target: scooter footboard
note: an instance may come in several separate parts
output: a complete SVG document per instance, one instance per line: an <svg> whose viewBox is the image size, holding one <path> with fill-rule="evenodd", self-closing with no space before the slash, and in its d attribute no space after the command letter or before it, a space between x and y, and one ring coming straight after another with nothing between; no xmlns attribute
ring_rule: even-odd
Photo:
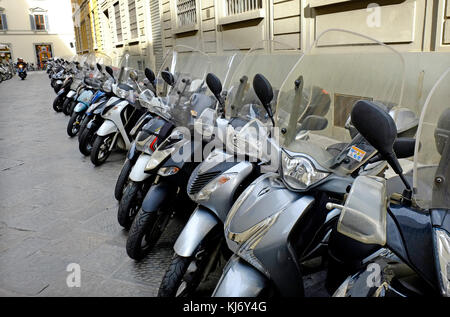
<svg viewBox="0 0 450 317"><path fill-rule="evenodd" d="M198 206L193 213L186 224L182 231L178 237L174 246L174 251L179 255L184 257L188 257L193 255L198 246L201 242L215 226L219 225L220 221L214 216L212 212L202 206Z"/></svg>
<svg viewBox="0 0 450 317"><path fill-rule="evenodd" d="M228 262L220 279L212 295L214 297L257 297L265 290L269 288L270 282L267 277L242 259L235 255L233 255Z"/></svg>

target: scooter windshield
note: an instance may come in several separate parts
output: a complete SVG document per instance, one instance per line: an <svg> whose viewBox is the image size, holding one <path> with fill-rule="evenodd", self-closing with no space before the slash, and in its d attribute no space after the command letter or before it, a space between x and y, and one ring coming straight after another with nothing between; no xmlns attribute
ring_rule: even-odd
<svg viewBox="0 0 450 317"><path fill-rule="evenodd" d="M253 79L256 74L262 74L269 81L272 86L274 97L272 101L272 106L274 106L276 101L276 97L285 77L296 63L301 55L299 51L285 44L274 41L268 40L256 43L244 57L237 67L231 78L224 88L227 94L225 105L225 115L227 119L231 119L239 121L247 122L253 119L259 119L262 123L266 123L270 122L270 118L255 93L252 86Z"/></svg>
<svg viewBox="0 0 450 317"><path fill-rule="evenodd" d="M94 53L89 53L87 57L86 62L89 66L89 77L99 79L103 77L103 72L100 72L97 67L97 64L100 64L102 67L107 66L111 66L112 64L112 60L109 56L104 53L100 52L96 52Z"/></svg>
<svg viewBox="0 0 450 317"><path fill-rule="evenodd" d="M321 33L308 51L302 56L284 81L278 96L275 118L279 131L279 144L286 150L312 157L324 169L347 174L353 172L375 154L376 150L362 138L355 137L352 141L348 119L354 104L359 100L369 100L377 103L388 111L401 103L404 83L404 59L397 51L386 45L366 36L349 31L337 29L331 29Z"/></svg>
<svg viewBox="0 0 450 317"><path fill-rule="evenodd" d="M197 92L206 91L207 89L205 82L205 78L211 67L211 61L208 55L199 50L188 46L180 45L176 45L167 52L162 65L157 75L157 95L162 97L167 96L173 96L177 97L179 92L188 98L192 93ZM168 79L173 81L170 83L167 82Z"/></svg>
<svg viewBox="0 0 450 317"><path fill-rule="evenodd" d="M143 57L139 55L133 55L129 52L125 52L122 57L119 63L118 68L119 66L118 84L127 84L131 86L135 86L135 84L130 78L130 72L134 70L137 72L139 80L143 78L143 69L144 65L143 61Z"/></svg>
<svg viewBox="0 0 450 317"><path fill-rule="evenodd" d="M424 209L439 208L449 209L450 205L450 109L449 101L450 99L450 67L440 77L431 90L425 102L420 118L417 134L414 161L413 177L414 197L417 205Z"/></svg>

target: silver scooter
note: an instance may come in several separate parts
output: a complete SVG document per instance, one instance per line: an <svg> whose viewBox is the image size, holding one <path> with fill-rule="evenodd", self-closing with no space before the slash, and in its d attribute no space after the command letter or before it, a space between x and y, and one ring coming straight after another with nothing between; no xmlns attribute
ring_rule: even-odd
<svg viewBox="0 0 450 317"><path fill-rule="evenodd" d="M239 197L229 212L225 225L225 236L228 246L234 254L229 261L212 296L241 297L252 297L265 295L280 296L305 296L303 277L323 269L329 235L340 213L339 208L328 211L325 207L327 202L342 202L357 175L380 173L378 168L370 169L367 162L378 153L359 133L352 138L345 125L349 112L355 101L365 103L367 99L395 106L400 103L403 86L404 63L401 55L389 47L371 38L349 31L332 29L322 33L311 48L300 59L282 85L277 101L276 122L280 132L281 160L278 173L268 173L258 178ZM311 91L314 87L322 87L332 100L330 111L321 116L305 115L313 99L311 94L305 103L303 96L304 92ZM354 53L347 47L342 47L339 55L321 54L320 47L342 37L355 41L369 42L373 45L367 53ZM270 99L270 86L267 82L262 84L258 96L264 104ZM390 72L379 72L384 68Z"/></svg>
<svg viewBox="0 0 450 317"><path fill-rule="evenodd" d="M230 254L223 238L223 224L233 203L242 191L267 168L270 161L270 155L263 155L257 143L262 139L270 138L271 119L267 111L258 99L247 80L259 72L265 73L274 81L276 90L281 86L283 78L292 68L300 55L293 50L287 54L268 54L260 48L276 46L282 47L283 44L273 41L264 41L256 44L244 57L224 91L220 79L209 73L206 80L208 86L219 102L219 108L215 134L216 148L193 172L189 180L187 190L190 198L198 204L174 245L174 257L161 283L158 295L163 297L182 296L192 296L197 290L200 283L207 280L210 274L229 258ZM255 132L264 134L256 137ZM210 128L202 126L206 131Z"/></svg>

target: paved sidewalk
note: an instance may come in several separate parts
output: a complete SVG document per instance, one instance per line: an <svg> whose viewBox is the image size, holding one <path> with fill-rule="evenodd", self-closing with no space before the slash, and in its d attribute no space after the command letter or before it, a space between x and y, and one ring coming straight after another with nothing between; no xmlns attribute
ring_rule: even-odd
<svg viewBox="0 0 450 317"><path fill-rule="evenodd" d="M55 95L45 72L30 72L26 80L21 82L17 77L0 84L0 296L155 296L172 254L172 245L181 227L175 220L171 224L170 236L163 236L153 252L142 263L136 263L127 257L125 247L127 233L118 225L116 217L118 204L113 195L114 186L124 158L124 153L113 154L107 163L100 167L93 167L89 158L80 155L77 138L69 138L66 133L68 118L61 113L55 113L51 106ZM69 273L65 270L70 263L78 263L81 268L81 287L68 288L66 282Z"/></svg>

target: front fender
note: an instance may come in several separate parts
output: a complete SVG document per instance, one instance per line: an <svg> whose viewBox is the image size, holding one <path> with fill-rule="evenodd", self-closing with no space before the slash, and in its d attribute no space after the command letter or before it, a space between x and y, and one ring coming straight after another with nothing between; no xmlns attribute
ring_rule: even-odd
<svg viewBox="0 0 450 317"><path fill-rule="evenodd" d="M218 283L212 295L214 297L256 297L269 287L270 283L266 277L256 269L234 254L228 262Z"/></svg>
<svg viewBox="0 0 450 317"><path fill-rule="evenodd" d="M138 158L133 166L129 176L129 179L135 182L139 182L143 181L151 176L151 174L145 173L145 168L148 162L151 158L151 155L144 153L142 153Z"/></svg>
<svg viewBox="0 0 450 317"><path fill-rule="evenodd" d="M110 134L118 132L118 129L114 122L107 120L106 119L97 131L97 135L101 136L105 136Z"/></svg>
<svg viewBox="0 0 450 317"><path fill-rule="evenodd" d="M200 243L215 226L219 225L219 220L214 216L212 212L205 208L199 205L195 210L184 227L177 239L174 246L174 251L179 255L184 257L188 257L192 256L195 251Z"/></svg>
<svg viewBox="0 0 450 317"><path fill-rule="evenodd" d="M76 92L72 90L70 90L67 95L67 98L73 98L76 94Z"/></svg>
<svg viewBox="0 0 450 317"><path fill-rule="evenodd" d="M142 212L155 212L159 210L164 204L168 202L173 195L172 187L169 182L164 182L164 181L157 184L153 185L147 193L143 201L142 206Z"/></svg>
<svg viewBox="0 0 450 317"><path fill-rule="evenodd" d="M132 161L137 158L140 152L139 153L136 149L136 145L134 140L131 144L130 148L127 154L127 159L131 160Z"/></svg>
<svg viewBox="0 0 450 317"><path fill-rule="evenodd" d="M81 102L80 102L75 106L74 111L75 112L82 112L86 110L87 110L88 106L85 104Z"/></svg>

